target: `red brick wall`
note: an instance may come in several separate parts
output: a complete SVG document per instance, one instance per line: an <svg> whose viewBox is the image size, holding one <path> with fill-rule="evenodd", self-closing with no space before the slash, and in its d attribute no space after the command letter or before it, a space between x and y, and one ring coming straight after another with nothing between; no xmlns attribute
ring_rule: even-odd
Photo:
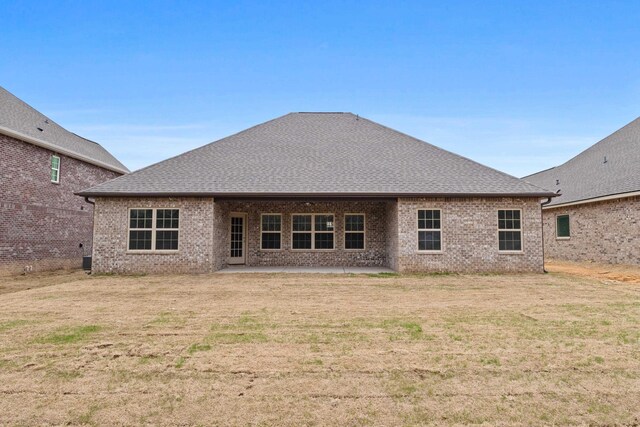
<svg viewBox="0 0 640 427"><path fill-rule="evenodd" d="M119 176L120 174L60 154L60 184L52 183L50 179L50 157L55 152L0 134L0 151L2 155L0 166L0 274L18 273L29 267L34 271L49 269L80 267L83 251L79 246L81 242L84 246L84 254L91 255L93 219L92 205L85 202L83 198L73 193Z"/></svg>

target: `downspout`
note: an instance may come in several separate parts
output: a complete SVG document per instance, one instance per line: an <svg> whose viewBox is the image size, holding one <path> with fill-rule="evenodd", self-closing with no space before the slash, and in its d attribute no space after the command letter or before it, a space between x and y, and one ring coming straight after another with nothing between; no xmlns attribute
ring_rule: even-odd
<svg viewBox="0 0 640 427"><path fill-rule="evenodd" d="M548 197L546 201L541 203L541 221L542 241L542 247L543 267L543 273L548 273L544 267L545 254L544 253L544 237L545 239L544 232L544 226L543 211L543 207L547 205L552 202L552 197Z"/></svg>
<svg viewBox="0 0 640 427"><path fill-rule="evenodd" d="M91 242L91 247L92 251L91 252L91 256L93 259L93 252L94 246L93 246L95 226L95 201L91 201L88 196L85 196L85 202L93 206L92 213L92 221ZM92 272L92 268L90 272L91 274Z"/></svg>

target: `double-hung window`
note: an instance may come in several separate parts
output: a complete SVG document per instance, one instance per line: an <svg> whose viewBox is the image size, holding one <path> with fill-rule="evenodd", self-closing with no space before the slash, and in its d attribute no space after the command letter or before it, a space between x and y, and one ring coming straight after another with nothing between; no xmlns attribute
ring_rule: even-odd
<svg viewBox="0 0 640 427"><path fill-rule="evenodd" d="M521 210L517 209L513 209L509 210L498 210L498 229L499 251L522 251L522 235Z"/></svg>
<svg viewBox="0 0 640 427"><path fill-rule="evenodd" d="M52 155L50 160L51 174L51 182L55 183L59 183L60 179L60 157L53 155Z"/></svg>
<svg viewBox="0 0 640 427"><path fill-rule="evenodd" d="M261 249L266 250L277 250L281 249L282 219L281 214L262 214L261 219Z"/></svg>
<svg viewBox="0 0 640 427"><path fill-rule="evenodd" d="M570 219L569 215L558 215L556 218L556 237L560 239L566 239L570 238Z"/></svg>
<svg viewBox="0 0 640 427"><path fill-rule="evenodd" d="M134 251L173 251L178 250L179 244L179 209L129 209L129 236L128 249Z"/></svg>
<svg viewBox="0 0 640 427"><path fill-rule="evenodd" d="M345 230L345 250L361 250L365 249L365 214L345 214L345 220L344 224Z"/></svg>
<svg viewBox="0 0 640 427"><path fill-rule="evenodd" d="M335 230L333 214L294 214L292 217L292 249L297 250L329 250L334 249L334 238Z"/></svg>
<svg viewBox="0 0 640 427"><path fill-rule="evenodd" d="M418 212L418 250L428 252L438 252L442 250L442 235L441 214L441 210L437 209L420 209Z"/></svg>

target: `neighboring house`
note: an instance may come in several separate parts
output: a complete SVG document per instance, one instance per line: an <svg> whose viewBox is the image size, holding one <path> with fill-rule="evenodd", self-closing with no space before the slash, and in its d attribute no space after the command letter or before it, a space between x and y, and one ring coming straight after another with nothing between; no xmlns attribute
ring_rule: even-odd
<svg viewBox="0 0 640 427"><path fill-rule="evenodd" d="M350 113L292 113L143 169L78 193L95 198L93 269L98 272L210 272L234 263L250 266L387 266L399 271L494 271L543 272L541 199L553 193Z"/></svg>
<svg viewBox="0 0 640 427"><path fill-rule="evenodd" d="M73 193L80 190L103 182L127 173L127 169L100 145L71 133L0 87L0 232L0 274L63 268L80 267L83 254L91 254L93 206Z"/></svg>
<svg viewBox="0 0 640 427"><path fill-rule="evenodd" d="M560 166L525 177L525 181L558 192L562 195L543 207L545 255L551 259L613 263L640 264L640 117Z"/></svg>

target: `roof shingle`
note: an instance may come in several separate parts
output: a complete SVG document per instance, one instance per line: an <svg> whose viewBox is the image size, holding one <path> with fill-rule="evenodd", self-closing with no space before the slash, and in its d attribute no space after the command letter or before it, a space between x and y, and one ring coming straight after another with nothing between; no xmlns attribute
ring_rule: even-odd
<svg viewBox="0 0 640 427"><path fill-rule="evenodd" d="M63 154L121 173L129 173L128 169L105 149L99 144L81 137L65 129L0 86L0 133L1 133L58 151Z"/></svg>
<svg viewBox="0 0 640 427"><path fill-rule="evenodd" d="M436 195L478 195L495 196L506 195L547 196L549 192L526 182L350 113L291 113L199 148L81 192L85 196L178 195L246 196L322 195L361 196Z"/></svg>
<svg viewBox="0 0 640 427"><path fill-rule="evenodd" d="M561 192L561 196L554 198L548 206L577 202L601 197L640 191L640 117L579 154L562 165L527 176L523 179L535 185Z"/></svg>

